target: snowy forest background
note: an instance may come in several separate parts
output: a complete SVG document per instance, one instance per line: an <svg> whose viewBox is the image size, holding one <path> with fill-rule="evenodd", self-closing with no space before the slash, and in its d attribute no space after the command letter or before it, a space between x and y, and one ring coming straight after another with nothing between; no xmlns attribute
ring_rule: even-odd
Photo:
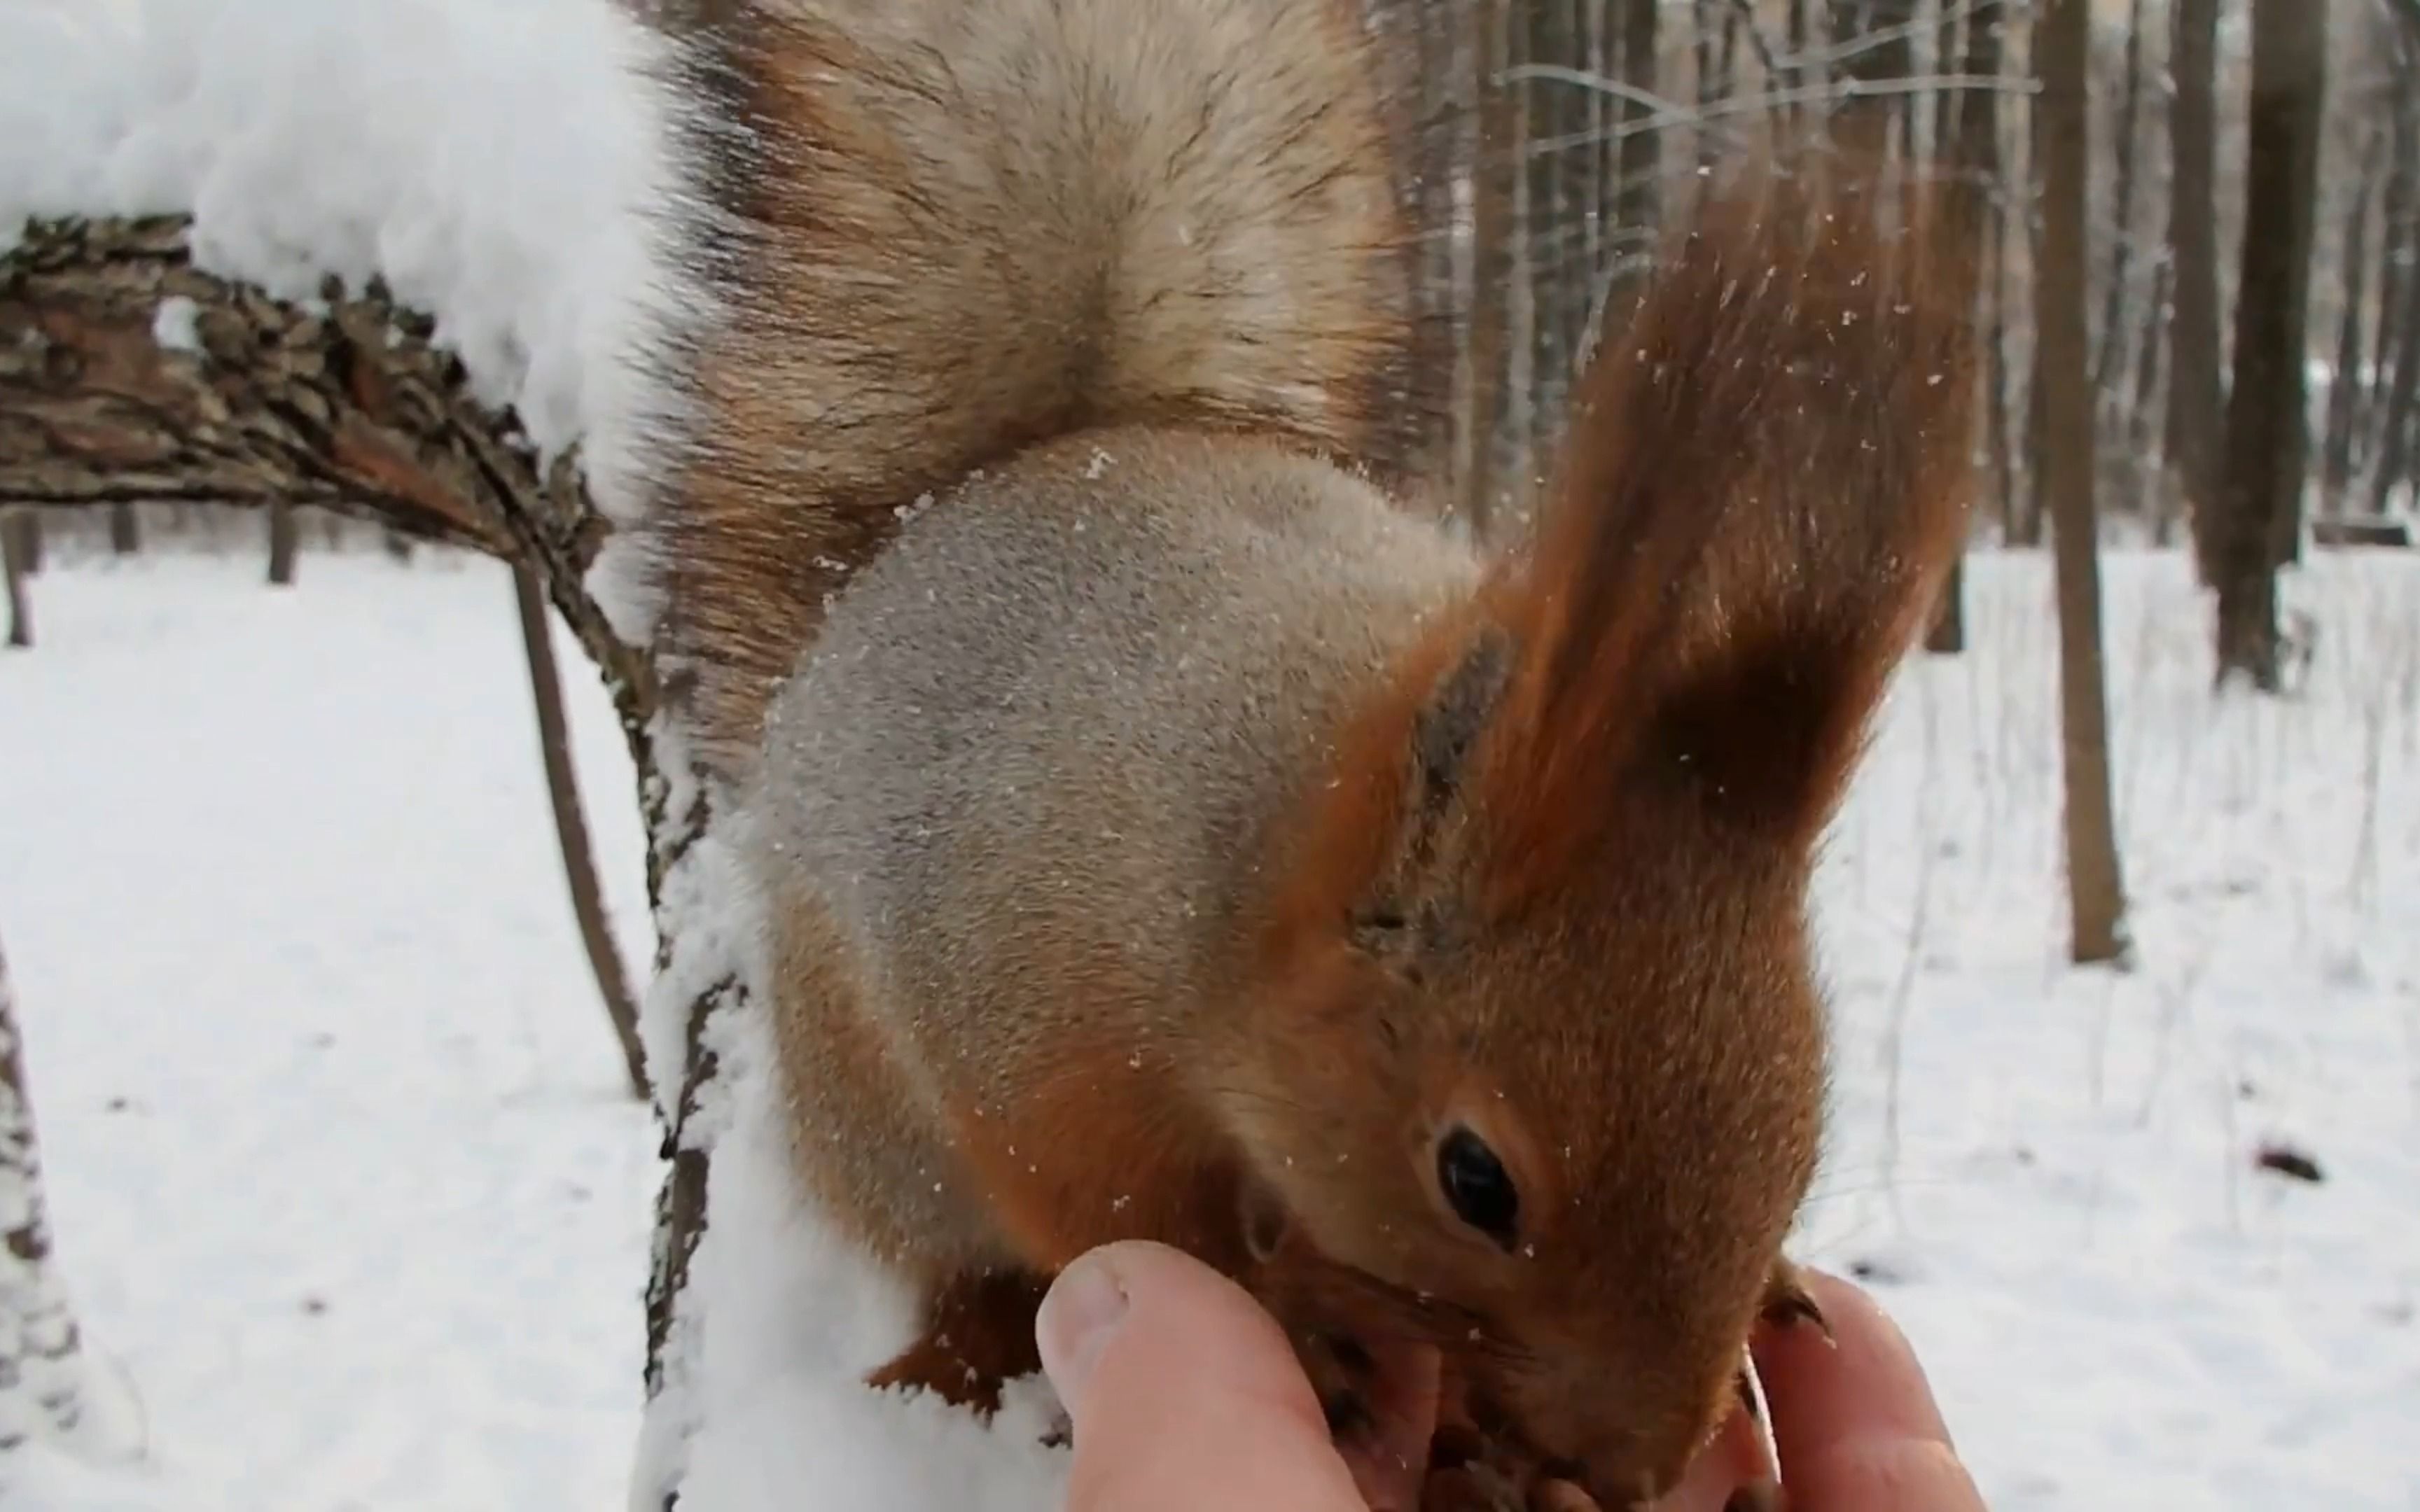
<svg viewBox="0 0 2420 1512"><path fill-rule="evenodd" d="M642 1505L685 1476L683 1507L1048 1504L1055 1464L1010 1437L847 1397L848 1361L887 1326L844 1262L730 1174L758 1158L718 1112L715 1015L744 999L681 870L712 824L654 702L645 630L592 583L617 514L592 425L611 406L573 379L618 273L580 173L620 171L574 124L613 77L605 0L388 0L324 10L273 0L0 0L0 501L11 654L0 655L0 1507L317 1509ZM1994 1507L2420 1508L2420 565L2410 549L2420 461L2420 0L1367 0L1405 90L1401 181L1428 235L1428 298L1456 396L1433 468L1474 530L1515 535L1588 332L1712 162L1881 142L1907 179L1941 180L1991 251L1975 316L1991 335L1978 534L1834 838L1822 898L1841 1045L1836 1133L1800 1250L1870 1281L1909 1325ZM283 163L231 200L204 169L126 170L147 109L225 162ZM692 1289L829 1370L709 1350ZM727 0L654 0L651 25L714 25ZM468 122L422 123L432 85L453 79ZM285 23L302 41L247 50L240 33Z"/></svg>

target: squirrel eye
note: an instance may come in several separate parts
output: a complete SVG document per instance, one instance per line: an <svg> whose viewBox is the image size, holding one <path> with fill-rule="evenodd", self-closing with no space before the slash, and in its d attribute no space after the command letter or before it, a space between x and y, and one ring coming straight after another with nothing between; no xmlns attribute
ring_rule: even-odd
<svg viewBox="0 0 2420 1512"><path fill-rule="evenodd" d="M1497 1156L1468 1128L1456 1126L1437 1147L1437 1180L1450 1205L1462 1220L1509 1250L1516 1242L1519 1200L1515 1185Z"/></svg>

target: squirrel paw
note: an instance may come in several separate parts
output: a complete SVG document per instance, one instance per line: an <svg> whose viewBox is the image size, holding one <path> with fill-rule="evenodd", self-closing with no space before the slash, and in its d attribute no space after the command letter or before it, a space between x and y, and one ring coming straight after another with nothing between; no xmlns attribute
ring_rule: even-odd
<svg viewBox="0 0 2420 1512"><path fill-rule="evenodd" d="M1377 1427L1371 1394L1376 1381L1377 1364L1367 1349L1348 1334L1327 1331L1298 1333L1295 1339L1297 1356L1322 1405L1331 1434L1340 1440L1367 1435Z"/></svg>
<svg viewBox="0 0 2420 1512"><path fill-rule="evenodd" d="M987 1418L998 1411L1002 1384L1040 1369L1033 1320L1047 1284L1021 1269L961 1273L939 1285L925 1300L923 1334L896 1358L868 1377L868 1384L877 1390L898 1387L920 1388Z"/></svg>
<svg viewBox="0 0 2420 1512"><path fill-rule="evenodd" d="M1599 1505L1581 1487L1564 1477L1567 1469L1539 1455L1507 1422L1500 1409L1487 1404L1467 1380L1450 1366L1441 1386L1438 1424L1432 1441L1429 1473L1424 1484L1421 1512L1600 1512Z"/></svg>

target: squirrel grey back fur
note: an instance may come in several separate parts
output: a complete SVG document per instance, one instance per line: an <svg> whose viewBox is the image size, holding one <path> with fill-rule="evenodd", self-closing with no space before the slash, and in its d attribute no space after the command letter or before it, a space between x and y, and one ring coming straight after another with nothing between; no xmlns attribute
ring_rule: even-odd
<svg viewBox="0 0 2420 1512"><path fill-rule="evenodd" d="M939 497L835 599L812 655L771 704L764 760L744 806L749 873L763 880L775 949L774 1033L805 1130L846 1134L807 1153L809 1175L844 1211L867 1216L914 1203L869 1235L883 1251L959 1233L957 1262L995 1261L979 1202L929 1134L967 1108L1002 1112L1060 1057L1081 1054L1069 1013L1035 1005L1072 989L1067 963L1079 962L1088 1030L1179 1060L1205 1061L1211 1014L1239 987L1268 829L1334 762L1329 743L1441 607L1467 598L1481 570L1472 550L1341 471L1261 442L1140 428L1079 434ZM872 1089L828 1015L845 1013L878 1039L894 1081Z"/></svg>

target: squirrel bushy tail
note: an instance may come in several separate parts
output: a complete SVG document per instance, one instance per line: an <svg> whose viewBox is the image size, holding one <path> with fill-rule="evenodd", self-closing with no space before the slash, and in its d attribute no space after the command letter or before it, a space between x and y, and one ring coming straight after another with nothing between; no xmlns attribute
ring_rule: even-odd
<svg viewBox="0 0 2420 1512"><path fill-rule="evenodd" d="M1395 193L1378 81L1360 23L1343 0L744 0L687 40L684 85L708 100L693 139L709 193L691 239L719 312L678 359L690 418L652 533L675 686L685 688L711 760L728 765L754 748L766 702L814 635L827 596L883 546L902 510L1020 449L1075 430L1133 422L1257 434L1388 476L1404 465L1433 401L1434 365L1417 360L1410 239Z"/></svg>

